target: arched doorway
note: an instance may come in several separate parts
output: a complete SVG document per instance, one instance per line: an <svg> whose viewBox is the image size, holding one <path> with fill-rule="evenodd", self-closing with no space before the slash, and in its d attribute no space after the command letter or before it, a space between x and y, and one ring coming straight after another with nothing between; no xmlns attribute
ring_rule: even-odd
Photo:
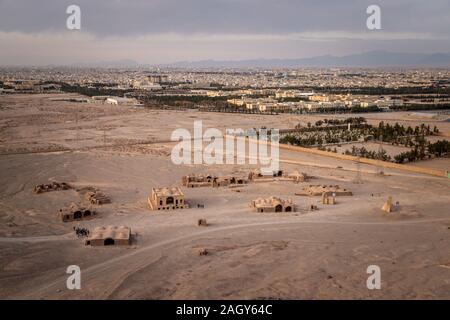
<svg viewBox="0 0 450 320"><path fill-rule="evenodd" d="M168 205L169 204L173 204L174 202L174 198L172 197L168 197L166 200L166 204Z"/></svg>
<svg viewBox="0 0 450 320"><path fill-rule="evenodd" d="M115 243L114 239L110 238L106 238L104 241L104 245L106 246L110 245L114 245Z"/></svg>
<svg viewBox="0 0 450 320"><path fill-rule="evenodd" d="M91 216L91 211L89 210L85 210L84 213L84 217L87 217Z"/></svg>
<svg viewBox="0 0 450 320"><path fill-rule="evenodd" d="M82 217L82 212L80 211L75 211L74 214L74 216L73 216L75 220L83 218Z"/></svg>
<svg viewBox="0 0 450 320"><path fill-rule="evenodd" d="M283 205L279 204L275 207L275 212L282 212L282 206Z"/></svg>
<svg viewBox="0 0 450 320"><path fill-rule="evenodd" d="M292 207L290 206L288 206L285 208L285 212L291 212L292 211Z"/></svg>

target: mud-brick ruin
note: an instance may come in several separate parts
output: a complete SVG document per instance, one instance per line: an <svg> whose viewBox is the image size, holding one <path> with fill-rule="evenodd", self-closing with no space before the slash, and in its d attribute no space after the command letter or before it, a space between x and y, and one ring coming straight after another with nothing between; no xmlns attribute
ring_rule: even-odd
<svg viewBox="0 0 450 320"><path fill-rule="evenodd" d="M170 188L166 187L163 188L152 188L151 194L148 198L148 202L152 210L162 210L179 209L183 209L189 206L185 203L184 195L179 187L172 187Z"/></svg>
<svg viewBox="0 0 450 320"><path fill-rule="evenodd" d="M72 188L70 185L64 182L59 183L57 182L51 182L53 183L45 184L40 184L35 186L34 188L34 192L38 194L40 193L53 191L68 190Z"/></svg>
<svg viewBox="0 0 450 320"><path fill-rule="evenodd" d="M88 239L84 240L86 245L97 246L120 245L131 245L131 228L123 226L116 227L118 226L108 226L106 227L98 227L93 230Z"/></svg>
<svg viewBox="0 0 450 320"><path fill-rule="evenodd" d="M238 184L245 184L249 182L246 178L234 176L224 176L220 177L212 175L190 174L182 177L182 185L189 188L204 187L220 187Z"/></svg>
<svg viewBox="0 0 450 320"><path fill-rule="evenodd" d="M249 172L248 176L248 180L252 182L261 182L284 181L291 181L295 183L305 182L312 178L305 173L297 171L297 170L289 174L281 170L274 171L271 175L263 175L259 169L256 169Z"/></svg>
<svg viewBox="0 0 450 320"><path fill-rule="evenodd" d="M265 179L277 177L281 177L283 176L283 172L282 170L278 170L273 172L272 175L263 175L261 171L259 169L255 169L255 170L250 171L248 175L248 179L251 181L254 181L260 179L264 180Z"/></svg>
<svg viewBox="0 0 450 320"><path fill-rule="evenodd" d="M189 174L191 175L183 176L182 179L182 185L186 187L191 188L207 186L211 186L212 182L216 177L211 175L193 174Z"/></svg>
<svg viewBox="0 0 450 320"><path fill-rule="evenodd" d="M295 183L305 182L309 180L311 177L306 174L307 173L300 172L296 170L290 174L288 174L287 178L288 178L294 182Z"/></svg>
<svg viewBox="0 0 450 320"><path fill-rule="evenodd" d="M74 203L73 202L70 206L62 209L60 209L59 214L63 222L67 222L76 221L87 219L94 217L97 213L89 207L84 207Z"/></svg>
<svg viewBox="0 0 450 320"><path fill-rule="evenodd" d="M87 201L88 201L92 204L99 205L106 204L111 202L110 198L101 192L97 191L93 191L95 192L89 192L85 193L85 197Z"/></svg>
<svg viewBox="0 0 450 320"><path fill-rule="evenodd" d="M250 203L250 207L252 207L254 211L263 213L264 212L291 212L295 211L295 206L291 199L283 200L279 198L275 197L270 197L265 199L261 198L254 200Z"/></svg>
<svg viewBox="0 0 450 320"><path fill-rule="evenodd" d="M218 177L213 180L212 186L215 187L229 186L234 185L238 185L247 184L248 182L249 181L245 178L232 176L225 176L223 177Z"/></svg>
<svg viewBox="0 0 450 320"><path fill-rule="evenodd" d="M295 193L295 195L304 196L322 196L324 193L333 194L336 196L353 196L352 192L346 189L341 187L338 185L310 185L308 186L303 188L301 192Z"/></svg>
<svg viewBox="0 0 450 320"><path fill-rule="evenodd" d="M182 177L181 182L182 186L189 188L206 187L224 187L228 186L233 187L237 185L241 185L256 182L288 181L292 181L296 183L307 181L310 177L304 173L296 171L290 174L286 174L281 170L274 171L272 174L267 175L263 175L259 169L254 169L244 176L235 175L217 176L210 174L191 174Z"/></svg>
<svg viewBox="0 0 450 320"><path fill-rule="evenodd" d="M324 192L322 195L322 202L323 204L332 205L336 204L335 195L336 197L335 193L331 192Z"/></svg>

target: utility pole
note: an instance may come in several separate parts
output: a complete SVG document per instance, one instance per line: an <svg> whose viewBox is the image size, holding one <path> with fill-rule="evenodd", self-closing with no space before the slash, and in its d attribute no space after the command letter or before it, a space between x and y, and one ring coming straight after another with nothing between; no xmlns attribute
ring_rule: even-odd
<svg viewBox="0 0 450 320"><path fill-rule="evenodd" d="M382 144L383 142L383 135L380 136L378 151L378 154L381 155L383 150ZM379 175L383 175L384 173L383 169L379 166L377 166L377 172ZM384 160L382 159L378 159L382 161Z"/></svg>
<svg viewBox="0 0 450 320"><path fill-rule="evenodd" d="M354 181L355 184L361 184L362 182L361 172L360 163L360 157L358 157L356 161L356 175Z"/></svg>
<svg viewBox="0 0 450 320"><path fill-rule="evenodd" d="M76 130L76 144L78 148L79 146L79 134L78 117L78 110L76 110L75 112L75 116L76 120L75 118Z"/></svg>

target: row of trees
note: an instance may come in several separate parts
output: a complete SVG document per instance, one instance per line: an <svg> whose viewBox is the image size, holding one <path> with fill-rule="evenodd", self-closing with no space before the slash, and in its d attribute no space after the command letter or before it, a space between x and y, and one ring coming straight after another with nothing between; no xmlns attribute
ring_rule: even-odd
<svg viewBox="0 0 450 320"><path fill-rule="evenodd" d="M341 119L330 119L324 118L326 119L316 121L314 124L315 127L329 126L348 125L346 124L358 125L367 123L367 120L363 117L347 117L349 118ZM295 128L299 128L302 126L299 124L295 126L297 127ZM308 127L311 127L311 123L308 122Z"/></svg>
<svg viewBox="0 0 450 320"><path fill-rule="evenodd" d="M364 139L364 129L353 129L349 131L345 129L332 129L334 130L326 129L318 131L311 131L301 132L290 134L285 135L280 138L280 143L309 147L310 146L321 146L322 144L326 144L357 141Z"/></svg>
<svg viewBox="0 0 450 320"><path fill-rule="evenodd" d="M381 148L377 151L373 151L367 150L364 146L360 148L354 146L353 145L351 150L346 150L344 154L349 155L379 160L386 161L391 161L391 158L383 148Z"/></svg>
<svg viewBox="0 0 450 320"><path fill-rule="evenodd" d="M440 140L434 143L428 142L425 137L440 132L435 125L432 129L429 125L422 124L414 127L408 126L406 127L397 123L391 125L388 123L380 122L377 127L367 125L358 128L354 127L350 130L336 127L345 123L354 123L360 125L366 123L364 117L350 118L339 120L320 120L315 123L315 127L301 129L307 129L291 134L287 134L280 139L280 143L309 147L314 146L318 146L320 150L326 150L332 152L337 152L335 147L334 149L324 147L323 144L341 143L346 142L376 140L391 143L394 145L402 145L413 148L409 151L403 152L397 155L392 159L382 147L377 151L371 151L365 148L364 146L360 148L352 146L351 150L346 150L344 154L385 161L393 161L397 163L411 162L425 159L433 157L440 157L450 153L450 142L446 140ZM323 125L323 124L332 125L329 127Z"/></svg>
<svg viewBox="0 0 450 320"><path fill-rule="evenodd" d="M412 162L432 158L433 156L437 157L441 157L450 153L450 142L446 140L440 140L434 143L430 143L426 144L422 143L415 145L413 149L409 151L403 152L399 154L395 155L393 159L387 153L382 147L377 151L373 151L367 150L364 146L360 148L353 146L351 150L347 150L343 153L346 155L349 155L385 161L392 161L397 163Z"/></svg>
<svg viewBox="0 0 450 320"><path fill-rule="evenodd" d="M134 90L114 89L107 89L100 87L89 87L77 85L70 85L65 83L61 83L61 90L65 92L76 93L92 97L93 96L116 96L123 97L125 93L131 92Z"/></svg>
<svg viewBox="0 0 450 320"><path fill-rule="evenodd" d="M353 145L351 150L346 150L344 154L385 161L392 161L397 163L412 162L432 158L433 156L437 157L441 157L450 153L450 142L446 140L440 140L434 143L430 143L426 144L421 142L415 145L413 149L409 151L403 152L394 156L393 160L382 147L377 151L370 151L363 147L359 148L354 146Z"/></svg>
<svg viewBox="0 0 450 320"><path fill-rule="evenodd" d="M310 121L305 128L300 122L294 127L300 132L309 132L327 130L336 130L346 128L348 124L351 124L352 129L357 128L367 128L371 126L366 123L366 119L363 117L351 117L343 119L329 119L319 120L314 123L314 126Z"/></svg>
<svg viewBox="0 0 450 320"><path fill-rule="evenodd" d="M380 140L385 142L389 142L398 144L402 144L402 138L414 136L415 137L423 136L421 137L437 134L439 131L435 125L432 130L429 125L422 124L413 128L410 126L406 127L397 123L390 125L389 123L385 124L382 120L377 127L371 127L368 132L368 135L370 135L376 140Z"/></svg>
<svg viewBox="0 0 450 320"><path fill-rule="evenodd" d="M218 108L227 108L229 107L225 97L218 97L196 96L169 95L171 96L149 96L145 97L145 101L147 104L158 105L163 105L172 106L183 107L187 109L194 109L199 107L199 105Z"/></svg>
<svg viewBox="0 0 450 320"><path fill-rule="evenodd" d="M326 119L317 121L313 127L309 122L309 127L302 127L298 125L295 127L300 131L283 136L280 140L281 143L304 146L311 146L334 143L348 142L362 140L376 140L391 143L394 145L403 145L409 147L425 144L425 136L436 134L440 131L435 126L432 130L429 125L422 124L413 128L410 126L406 127L397 123L391 125L388 123L380 122L377 128L365 123L366 119L362 117L355 117L357 118L337 119L328 120ZM350 131L345 128L339 127L347 123L354 123ZM324 123L331 126L323 126Z"/></svg>
<svg viewBox="0 0 450 320"><path fill-rule="evenodd" d="M438 140L438 141L434 143L430 143L428 146L428 152L438 157L440 157L443 155L449 154L450 152L450 142L447 140Z"/></svg>
<svg viewBox="0 0 450 320"><path fill-rule="evenodd" d="M357 106L348 107L346 106L338 106L336 107L319 107L313 110L299 109L301 110L294 110L294 111L287 109L278 110L279 113L302 114L336 114L359 113L367 113L380 112L384 111L376 106L363 107Z"/></svg>
<svg viewBox="0 0 450 320"><path fill-rule="evenodd" d="M441 110L445 110L450 108L450 103L442 103L440 104L407 104L394 106L390 106L390 109L394 111L420 111Z"/></svg>
<svg viewBox="0 0 450 320"><path fill-rule="evenodd" d="M422 149L414 148L413 150L409 151L403 152L394 156L394 161L397 163L403 163L407 160L409 162L413 162L418 160L422 160L426 158L431 158L431 154L427 156L424 150Z"/></svg>

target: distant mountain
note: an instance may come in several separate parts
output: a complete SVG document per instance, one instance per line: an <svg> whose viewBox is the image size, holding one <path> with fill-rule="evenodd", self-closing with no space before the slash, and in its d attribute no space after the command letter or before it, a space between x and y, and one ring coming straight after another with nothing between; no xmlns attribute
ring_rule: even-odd
<svg viewBox="0 0 450 320"><path fill-rule="evenodd" d="M365 53L341 56L326 55L308 58L292 59L264 59L242 60L220 60L184 61L169 64L164 66L183 68L217 68L222 67L231 68L254 67L350 67L415 67L450 67L450 53L423 54L409 53L396 53L381 51L371 51Z"/></svg>

